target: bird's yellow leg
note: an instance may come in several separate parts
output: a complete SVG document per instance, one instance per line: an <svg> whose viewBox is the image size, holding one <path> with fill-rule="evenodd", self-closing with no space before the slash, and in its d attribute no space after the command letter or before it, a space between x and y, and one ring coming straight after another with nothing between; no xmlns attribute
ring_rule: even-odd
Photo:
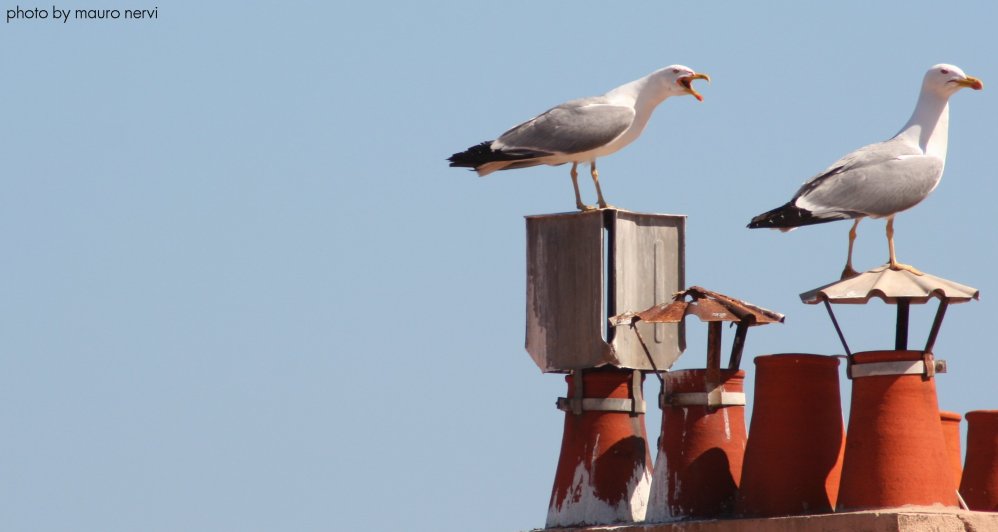
<svg viewBox="0 0 998 532"><path fill-rule="evenodd" d="M910 265L899 263L896 259L894 244L893 239L894 233L893 226L894 216L890 216L887 221L886 228L886 235L888 240L889 250L889 268L896 271L906 270L916 275L925 275L921 271Z"/></svg>
<svg viewBox="0 0 998 532"><path fill-rule="evenodd" d="M571 176L573 184L575 195L577 208L581 211L585 211L594 210L594 207L590 205L586 205L582 202L577 179L578 178L577 167L578 163L574 162L571 171Z"/></svg>
<svg viewBox="0 0 998 532"><path fill-rule="evenodd" d="M601 191L600 185L598 179L598 172L596 168L595 159L590 163L591 167L591 174L596 190L598 197L598 204L600 208L613 208L613 206L606 203Z"/></svg>
<svg viewBox="0 0 998 532"><path fill-rule="evenodd" d="M852 266L852 257L854 242L857 235L857 227L862 218L856 218L849 232L849 241L847 259L846 265L841 275L841 279L843 280L860 275Z"/></svg>

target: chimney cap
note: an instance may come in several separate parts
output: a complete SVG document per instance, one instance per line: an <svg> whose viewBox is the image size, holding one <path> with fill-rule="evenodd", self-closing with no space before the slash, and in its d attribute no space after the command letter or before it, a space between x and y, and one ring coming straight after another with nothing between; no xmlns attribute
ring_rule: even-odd
<svg viewBox="0 0 998 532"><path fill-rule="evenodd" d="M906 270L892 270L884 265L851 278L834 282L801 294L800 299L807 304L817 304L824 301L835 304L867 304L872 297L877 297L889 304L897 304L899 300L917 304L923 304L933 297L950 304L966 302L979 299L979 290L975 288L944 279L925 273L918 275Z"/></svg>
<svg viewBox="0 0 998 532"><path fill-rule="evenodd" d="M744 322L752 326L784 321L785 315L697 286L693 286L674 294L672 302L659 304L638 312L626 312L610 318L611 323L616 326L629 324L635 321L641 321L653 323L679 323L688 315L696 316L703 322L717 322L721 321ZM690 300L686 301L687 296Z"/></svg>

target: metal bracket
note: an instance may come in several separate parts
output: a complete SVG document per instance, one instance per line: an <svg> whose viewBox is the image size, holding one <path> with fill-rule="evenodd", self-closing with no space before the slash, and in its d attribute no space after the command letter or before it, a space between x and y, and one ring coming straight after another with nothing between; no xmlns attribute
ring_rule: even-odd
<svg viewBox="0 0 998 532"><path fill-rule="evenodd" d="M558 397L556 404L557 408L562 411L575 413L576 409L580 412L617 412L633 414L642 414L646 412L646 403L643 401L636 401L631 399L613 398L587 398L577 401L568 398Z"/></svg>
<svg viewBox="0 0 998 532"><path fill-rule="evenodd" d="M934 355L930 352L927 351L923 353L923 363L925 367L924 377L926 380L932 378L936 373L936 365L934 361Z"/></svg>
<svg viewBox="0 0 998 532"><path fill-rule="evenodd" d="M703 392L681 393L675 393L670 395L665 398L665 406L677 407L694 406L707 406L712 408L730 406L742 406L746 405L746 394L742 392L724 392L717 388L711 393Z"/></svg>
<svg viewBox="0 0 998 532"><path fill-rule="evenodd" d="M586 411L619 412L626 412L634 416L645 413L647 409L642 390L642 374L640 370L633 370L631 376L630 399L612 398L584 398L584 389L583 370L574 370L572 374L573 382L573 393L571 398L559 397L556 401L556 408L566 412L570 412L575 415L580 415Z"/></svg>
<svg viewBox="0 0 998 532"><path fill-rule="evenodd" d="M632 408L631 412L632 416L635 416L646 411L646 406L643 394L643 378L641 370L632 370L631 393L631 404Z"/></svg>
<svg viewBox="0 0 998 532"><path fill-rule="evenodd" d="M926 379L930 379L937 373L946 373L946 362L942 360L935 360L932 353L925 353L922 360L881 362L860 364L850 363L848 374L850 379L879 376L921 375Z"/></svg>

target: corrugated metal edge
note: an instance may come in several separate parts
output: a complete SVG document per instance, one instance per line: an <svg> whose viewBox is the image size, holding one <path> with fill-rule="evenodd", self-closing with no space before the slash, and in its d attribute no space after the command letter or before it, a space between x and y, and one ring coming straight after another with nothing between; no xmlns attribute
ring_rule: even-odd
<svg viewBox="0 0 998 532"><path fill-rule="evenodd" d="M611 324L615 326L632 323L635 318L649 323L676 323L683 322L686 316L695 315L701 322L724 321L739 322L745 320L752 326L784 322L785 318L783 314L697 286L693 286L674 294L672 302L659 304L641 311L631 311L610 317ZM687 296L691 297L691 302L684 301Z"/></svg>
<svg viewBox="0 0 998 532"><path fill-rule="evenodd" d="M698 291L707 297L715 299L737 315L742 320L750 316L754 319L749 325L760 325L777 322L782 323L785 321L785 315L753 304L746 301L737 299L732 297L697 286L693 286L686 290L688 294Z"/></svg>
<svg viewBox="0 0 998 532"><path fill-rule="evenodd" d="M898 299L903 299L916 304L923 304L933 297L951 303L961 303L979 299L980 291L975 288L929 274L917 275L906 270L895 271L882 266L849 279L837 281L800 294L801 301L806 304L816 304L826 300L830 303L839 304L866 304L871 298L876 297L889 304L896 304Z"/></svg>

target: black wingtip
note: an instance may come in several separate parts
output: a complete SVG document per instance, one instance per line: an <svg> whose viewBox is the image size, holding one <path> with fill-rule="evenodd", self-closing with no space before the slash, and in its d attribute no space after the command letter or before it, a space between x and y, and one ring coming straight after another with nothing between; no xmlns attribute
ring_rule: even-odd
<svg viewBox="0 0 998 532"><path fill-rule="evenodd" d="M828 222L832 221L835 219L819 218L814 216L812 212L796 206L790 202L775 209L768 211L753 218L746 227L751 229L760 228L766 228L783 229Z"/></svg>
<svg viewBox="0 0 998 532"><path fill-rule="evenodd" d="M531 160L553 155L548 152L527 148L504 149L496 150L492 148L494 141L485 141L470 148L463 152L457 153L448 158L451 167L466 167L476 169L487 163L496 162L511 162L498 170L512 169L533 166L540 163Z"/></svg>
<svg viewBox="0 0 998 532"><path fill-rule="evenodd" d="M500 152L493 151L491 147L493 141L486 141L473 146L462 152L456 153L452 155L447 159L450 162L449 167L464 167L473 169L485 163L497 160L496 154Z"/></svg>

